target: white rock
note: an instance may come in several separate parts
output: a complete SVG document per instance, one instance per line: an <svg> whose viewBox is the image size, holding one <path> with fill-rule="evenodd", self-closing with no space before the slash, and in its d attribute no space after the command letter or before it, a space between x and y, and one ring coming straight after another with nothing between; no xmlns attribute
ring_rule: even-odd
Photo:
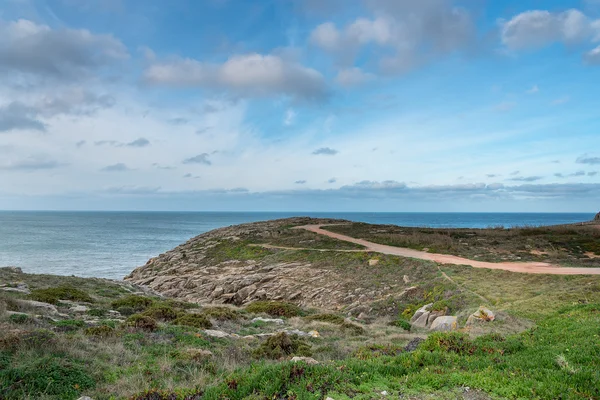
<svg viewBox="0 0 600 400"><path fill-rule="evenodd" d="M87 396L83 396L77 399L78 400L93 400L93 399Z"/></svg>
<svg viewBox="0 0 600 400"><path fill-rule="evenodd" d="M70 308L71 313L72 312L79 313L84 313L89 311L89 307L81 305L77 305Z"/></svg>
<svg viewBox="0 0 600 400"><path fill-rule="evenodd" d="M388 395L388 392L384 390L384 391L381 392L381 395L386 396Z"/></svg>
<svg viewBox="0 0 600 400"><path fill-rule="evenodd" d="M259 317L257 317L253 319L252 318L251 322L257 322L274 323L278 325L283 325L285 322L281 319L275 319Z"/></svg>
<svg viewBox="0 0 600 400"><path fill-rule="evenodd" d="M309 331L308 334L310 336L314 338L316 338L320 337L320 335L318 331L314 330L313 331Z"/></svg>
<svg viewBox="0 0 600 400"><path fill-rule="evenodd" d="M302 357L296 356L292 358L291 361L292 362L296 363L297 362L303 362L310 365L315 365L320 363L316 360L310 357Z"/></svg>
<svg viewBox="0 0 600 400"><path fill-rule="evenodd" d="M434 303L430 303L425 305L418 310L417 310L413 316L410 321L412 323L416 321L422 315L427 312L433 304Z"/></svg>
<svg viewBox="0 0 600 400"><path fill-rule="evenodd" d="M54 305L47 303L37 301L29 300L16 300L18 304L20 304L24 306L34 308L45 311L52 314L57 314L58 312L57 308Z"/></svg>
<svg viewBox="0 0 600 400"><path fill-rule="evenodd" d="M216 330L205 330L204 332L207 336L219 338L225 338L231 336L227 333L222 331Z"/></svg>
<svg viewBox="0 0 600 400"><path fill-rule="evenodd" d="M442 316L435 319L431 325L430 330L435 331L452 331L458 329L457 320L457 316Z"/></svg>

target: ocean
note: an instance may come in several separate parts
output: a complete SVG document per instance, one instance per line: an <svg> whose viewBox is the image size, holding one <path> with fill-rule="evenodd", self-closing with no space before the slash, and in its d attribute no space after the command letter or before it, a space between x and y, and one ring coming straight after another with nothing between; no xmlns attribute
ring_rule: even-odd
<svg viewBox="0 0 600 400"><path fill-rule="evenodd" d="M295 216L306 216L336 218L380 224L392 224L404 226L483 228L493 226L537 226L579 222L591 220L595 214L570 213L357 213L326 213L232 212L50 212L0 211L0 266L17 266L29 273L40 273L121 279L137 266L144 265L148 259L169 250L195 236L216 228L243 223Z"/></svg>

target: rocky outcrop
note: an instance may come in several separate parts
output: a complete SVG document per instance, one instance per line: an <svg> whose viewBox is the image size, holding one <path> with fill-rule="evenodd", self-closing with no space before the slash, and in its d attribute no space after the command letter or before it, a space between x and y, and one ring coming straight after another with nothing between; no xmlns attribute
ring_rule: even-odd
<svg viewBox="0 0 600 400"><path fill-rule="evenodd" d="M599 213L598 212L594 218L594 221L599 222L600 222L600 212Z"/></svg>
<svg viewBox="0 0 600 400"><path fill-rule="evenodd" d="M259 300L279 300L293 302L303 307L314 307L345 311L355 316L370 310L370 303L392 296L401 294L407 285L401 281L395 284L378 287L362 287L356 277L322 261L317 266L308 262L276 261L276 257L258 257L254 260L248 258L249 249L268 251L257 247L248 246L248 243L268 243L284 234L290 235L289 225L343 223L348 221L305 218L286 219L239 225L215 230L198 236L170 251L148 261L145 265L134 270L125 280L147 288L166 296L198 303L243 305ZM242 245L245 257L236 258L234 251L221 250L225 244L228 250ZM267 249L274 254L290 250Z"/></svg>

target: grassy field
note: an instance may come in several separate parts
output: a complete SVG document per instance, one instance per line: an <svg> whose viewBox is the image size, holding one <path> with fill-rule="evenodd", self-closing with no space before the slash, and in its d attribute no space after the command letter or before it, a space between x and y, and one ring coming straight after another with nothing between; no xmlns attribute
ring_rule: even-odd
<svg viewBox="0 0 600 400"><path fill-rule="evenodd" d="M377 243L426 251L434 253L452 254L472 259L495 262L500 261L544 261L567 266L600 267L600 230L598 225L579 225L540 227L474 229L412 228L387 225L374 225L362 223L353 223L336 226L325 226L324 229Z"/></svg>

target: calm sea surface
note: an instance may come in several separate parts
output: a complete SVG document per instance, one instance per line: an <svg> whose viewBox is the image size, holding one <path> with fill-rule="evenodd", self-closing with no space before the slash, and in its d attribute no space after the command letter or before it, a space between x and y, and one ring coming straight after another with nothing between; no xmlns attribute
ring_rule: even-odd
<svg viewBox="0 0 600 400"><path fill-rule="evenodd" d="M485 213L280 213L258 212L253 213L209 212L44 212L0 211L0 266L20 266L25 272L100 277L120 279L136 267L144 264L150 258L168 250L199 234L216 228L243 223L302 215L306 216L338 218L380 224L393 224L405 226L450 227L467 227L482 228L491 226L548 225L586 221L593 218L594 214L569 214Z"/></svg>

